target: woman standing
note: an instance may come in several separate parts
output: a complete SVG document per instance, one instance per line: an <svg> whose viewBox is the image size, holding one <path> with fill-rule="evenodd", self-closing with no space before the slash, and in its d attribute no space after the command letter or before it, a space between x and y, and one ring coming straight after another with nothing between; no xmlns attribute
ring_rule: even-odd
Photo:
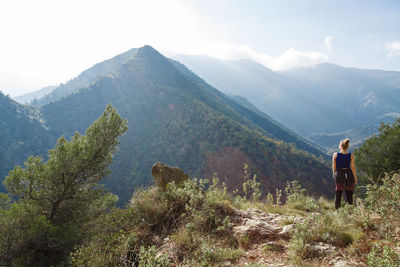
<svg viewBox="0 0 400 267"><path fill-rule="evenodd" d="M335 204L335 208L338 209L341 205L341 200L342 192L345 191L348 204L353 205L353 193L355 185L357 182L356 168L354 162L354 155L348 152L349 142L349 138L341 141L339 146L340 152L334 153L332 160L332 166L333 176L335 181L336 193Z"/></svg>

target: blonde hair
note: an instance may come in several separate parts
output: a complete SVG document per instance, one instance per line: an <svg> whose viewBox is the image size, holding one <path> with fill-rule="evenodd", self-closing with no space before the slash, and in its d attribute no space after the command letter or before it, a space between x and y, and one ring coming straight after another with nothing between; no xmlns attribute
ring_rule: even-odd
<svg viewBox="0 0 400 267"><path fill-rule="evenodd" d="M348 149L350 140L347 138L346 139L341 141L339 147L339 149L347 150Z"/></svg>

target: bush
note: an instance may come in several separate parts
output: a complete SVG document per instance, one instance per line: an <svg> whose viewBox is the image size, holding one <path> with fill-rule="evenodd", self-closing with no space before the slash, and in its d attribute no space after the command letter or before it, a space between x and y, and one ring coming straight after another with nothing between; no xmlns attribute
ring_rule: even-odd
<svg viewBox="0 0 400 267"><path fill-rule="evenodd" d="M222 248L213 248L208 245L204 245L202 248L202 255L201 257L203 266L213 266L216 264L221 263L227 261L232 261L234 262L241 257L244 253L244 251L240 249Z"/></svg>
<svg viewBox="0 0 400 267"><path fill-rule="evenodd" d="M320 209L317 202L314 198L310 196L306 196L306 190L297 182L299 181L290 181L292 182L287 182L287 184L285 188L286 196L286 204L288 207L300 210L307 211L319 211Z"/></svg>
<svg viewBox="0 0 400 267"><path fill-rule="evenodd" d="M76 252L72 254L72 263L77 266L92 266L96 265L113 266L139 264L142 256L146 256L145 263L151 258L149 253L153 250L152 246L159 246L162 239L169 236L177 243L182 258L189 256L194 257L200 256L197 250L203 242L203 236L216 236L220 240L225 240L227 244L235 246L237 245L231 234L231 230L228 226L229 222L228 215L232 213L233 209L230 203L230 197L224 184L220 185L216 177L210 186L207 180L188 180L178 186L174 183L168 184L166 192L162 192L153 187L145 190L141 189L134 193L128 208L124 210L116 209L111 212L100 217L96 225L98 225L97 234L90 239L85 245L78 248ZM148 253L143 251L144 248L149 248Z"/></svg>
<svg viewBox="0 0 400 267"><path fill-rule="evenodd" d="M293 237L290 243L290 249L294 255L295 258L301 259L306 256L306 245L315 242L322 242L331 244L335 246L346 247L353 243L356 240L363 236L361 226L355 225L355 216L352 211L353 207L351 206L345 206L337 212L335 211L330 211L323 214L316 214L309 217L301 223L297 224L295 228Z"/></svg>
<svg viewBox="0 0 400 267"><path fill-rule="evenodd" d="M162 254L160 256L156 257L157 256L156 252L156 248L157 247L153 246L147 248L143 246L143 247L140 248L139 255L139 263L138 267L166 267L170 265L170 260L168 259L168 255Z"/></svg>
<svg viewBox="0 0 400 267"><path fill-rule="evenodd" d="M243 191L245 195L245 199L246 198L254 202L258 201L261 196L260 184L256 179L257 177L255 173L252 179L250 178L250 174L248 170L248 164L244 164L244 174Z"/></svg>
<svg viewBox="0 0 400 267"><path fill-rule="evenodd" d="M391 125L382 123L379 131L379 135L367 139L361 147L355 151L355 162L360 171L365 173L370 182L376 182L387 173L396 172L400 170L400 160L399 162L400 154L400 119L398 119Z"/></svg>
<svg viewBox="0 0 400 267"><path fill-rule="evenodd" d="M393 250L390 246L377 243L375 244L374 244L371 250L367 256L367 260L368 266L383 267L385 267L400 266L400 255Z"/></svg>
<svg viewBox="0 0 400 267"><path fill-rule="evenodd" d="M367 185L366 199L366 203L368 207L382 215L382 217L396 218L400 219L400 173L396 173L391 175L387 174L383 177L380 183L376 183Z"/></svg>

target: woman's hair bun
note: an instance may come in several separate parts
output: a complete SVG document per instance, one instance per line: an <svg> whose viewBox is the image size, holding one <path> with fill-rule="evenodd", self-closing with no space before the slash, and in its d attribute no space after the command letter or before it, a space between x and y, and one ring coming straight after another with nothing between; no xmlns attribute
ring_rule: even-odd
<svg viewBox="0 0 400 267"><path fill-rule="evenodd" d="M350 140L347 138L346 139L341 141L339 147L340 148L344 150L347 150L348 149Z"/></svg>

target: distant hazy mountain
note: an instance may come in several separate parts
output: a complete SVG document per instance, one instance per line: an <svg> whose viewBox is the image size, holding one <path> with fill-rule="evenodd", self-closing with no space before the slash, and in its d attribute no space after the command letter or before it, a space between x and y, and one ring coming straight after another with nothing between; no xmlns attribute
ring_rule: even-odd
<svg viewBox="0 0 400 267"><path fill-rule="evenodd" d="M320 144L324 147L328 148L328 154L332 154L332 152L337 151L339 144L339 140L343 140L348 137L351 141L352 148L361 146L364 141L371 136L379 132L379 125L376 126L371 126L358 128L336 133L329 133L331 134L323 133L314 133L310 135L310 139L311 139Z"/></svg>
<svg viewBox="0 0 400 267"><path fill-rule="evenodd" d="M16 164L20 165L31 155L36 155L45 156L49 147L53 140L48 130L44 124L44 120L36 109L25 105L22 105L14 101L0 92L0 181L7 175L9 170L13 168ZM2 188L2 184L0 184L0 188Z"/></svg>
<svg viewBox="0 0 400 267"><path fill-rule="evenodd" d="M43 97L35 101L34 105L43 105L53 101L55 101L65 96L78 91L83 88L85 88L96 81L100 78L110 75L116 70L116 68L126 61L132 58L137 53L137 49L131 49L131 50L97 64L87 70L83 71L78 77L72 79L65 84L62 84Z"/></svg>
<svg viewBox="0 0 400 267"><path fill-rule="evenodd" d="M36 99L39 99L52 92L58 86L48 86L41 89L30 93L15 97L13 99L18 102L22 104L27 104L32 101Z"/></svg>
<svg viewBox="0 0 400 267"><path fill-rule="evenodd" d="M193 177L210 177L215 173L228 184L228 188L241 188L243 180L243 164L247 163L252 173L256 173L264 192L273 191L277 188L282 188L288 180L298 179L310 192L327 195L330 191L330 170L323 160L314 155L323 155L319 149L262 113L251 110L237 103L206 83L180 63L168 59L149 46L137 50L136 55L117 66L109 75L101 77L85 88L51 103L41 106L40 111L54 143L56 137L63 135L70 137L77 130L82 133L102 112L106 104L110 103L115 106L121 116L128 119L128 131L121 140L121 145L112 165L112 174L106 183L107 187L119 195L122 203L129 199L135 187L152 183L150 172L152 166L156 160L180 167Z"/></svg>
<svg viewBox="0 0 400 267"><path fill-rule="evenodd" d="M228 61L202 56L181 56L175 58L183 63L206 80L226 94L239 95L246 98L259 109L298 133L322 144L319 138L313 139L317 134L336 134L339 139L340 133L350 130L355 133L361 128L378 125L382 121L389 121L400 115L400 72L375 70L366 70L351 68L345 68L337 65L325 64L283 72L274 72L260 64L249 60Z"/></svg>

